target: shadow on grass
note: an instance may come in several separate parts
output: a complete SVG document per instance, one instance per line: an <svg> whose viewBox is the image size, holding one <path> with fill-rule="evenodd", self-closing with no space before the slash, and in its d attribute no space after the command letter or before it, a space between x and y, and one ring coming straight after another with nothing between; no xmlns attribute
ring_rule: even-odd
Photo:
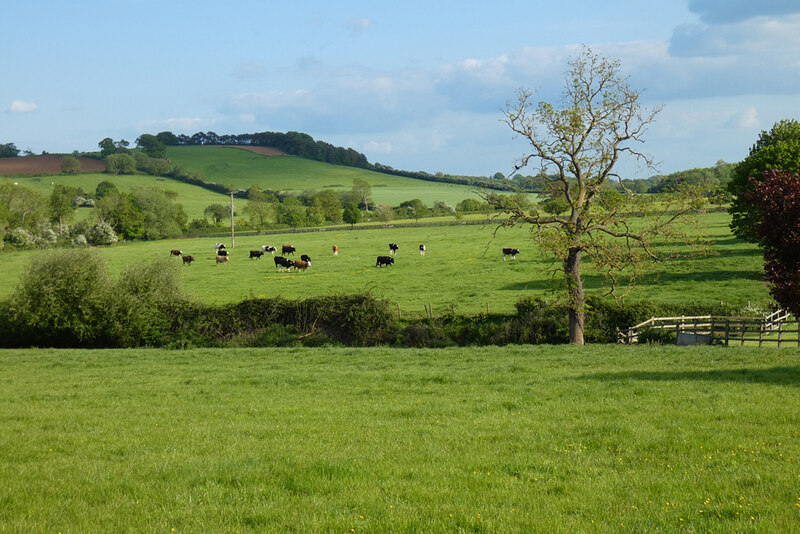
<svg viewBox="0 0 800 534"><path fill-rule="evenodd" d="M702 381L750 383L795 386L800 386L800 366L785 366L762 369L753 369L747 368L700 371L633 371L613 373L601 373L585 375L575 378L579 380L592 380L615 381L635 380L652 381Z"/></svg>
<svg viewBox="0 0 800 534"><path fill-rule="evenodd" d="M663 272L657 275L649 274L642 277L635 285L639 286L663 285L668 283L687 282L721 282L737 280L760 280L762 273L750 270L711 270L707 271L673 272ZM545 291L549 289L560 289L561 280L543 279L545 280L532 280L525 282L517 282L502 286L502 290L522 290ZM586 274L582 277L585 290L604 288L605 280L601 275Z"/></svg>

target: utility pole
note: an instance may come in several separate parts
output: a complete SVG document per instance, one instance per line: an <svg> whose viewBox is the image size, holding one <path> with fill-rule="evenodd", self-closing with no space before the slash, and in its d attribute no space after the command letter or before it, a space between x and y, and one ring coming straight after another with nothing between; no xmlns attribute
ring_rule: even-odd
<svg viewBox="0 0 800 534"><path fill-rule="evenodd" d="M233 191L230 194L230 210L231 232L231 248L235 248L234 225L234 212L233 195Z"/></svg>

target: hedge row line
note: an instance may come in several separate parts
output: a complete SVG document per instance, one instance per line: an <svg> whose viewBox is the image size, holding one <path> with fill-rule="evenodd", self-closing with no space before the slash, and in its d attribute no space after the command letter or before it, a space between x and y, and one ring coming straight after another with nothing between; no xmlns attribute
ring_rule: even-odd
<svg viewBox="0 0 800 534"><path fill-rule="evenodd" d="M519 300L514 315L480 314L472 316L449 314L436 318L401 320L393 312L393 304L366 294L314 297L301 300L255 298L232 304L211 306L192 301L183 292L179 266L165 257L127 268L116 281L111 278L101 255L94 251L66 249L35 257L12 297L0 303L0 347L130 347L145 346L178 348L228 346L315 346L327 344L354 346L442 347L446 346L563 343L568 341L568 312L563 304L529 297ZM623 304L596 296L589 297L584 336L588 342L611 343L616 341L616 332L654 316L665 315L732 314L726 307L666 307L648 303Z"/></svg>

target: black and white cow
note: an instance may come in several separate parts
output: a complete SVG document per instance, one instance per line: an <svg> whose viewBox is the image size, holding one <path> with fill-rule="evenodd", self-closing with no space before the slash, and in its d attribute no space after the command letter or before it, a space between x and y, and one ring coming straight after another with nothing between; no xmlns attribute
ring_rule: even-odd
<svg viewBox="0 0 800 534"><path fill-rule="evenodd" d="M226 249L222 248L217 250L217 256L223 256L227 257L228 256L228 252Z"/></svg>
<svg viewBox="0 0 800 534"><path fill-rule="evenodd" d="M302 254L300 260L306 262L310 264L311 260L310 256L306 255L307 254Z"/></svg>
<svg viewBox="0 0 800 534"><path fill-rule="evenodd" d="M277 256L279 257L274 257L274 262L276 267L282 272L284 268L288 271L293 267L294 263L293 261L281 256Z"/></svg>
<svg viewBox="0 0 800 534"><path fill-rule="evenodd" d="M269 245L262 245L262 250L265 252L267 252L274 256L274 252L278 249L276 247Z"/></svg>
<svg viewBox="0 0 800 534"><path fill-rule="evenodd" d="M226 248L224 244L220 243L215 243L214 247L216 251L218 251Z"/></svg>
<svg viewBox="0 0 800 534"><path fill-rule="evenodd" d="M250 259L259 259L263 256L265 252L262 250L251 250L249 255Z"/></svg>
<svg viewBox="0 0 800 534"><path fill-rule="evenodd" d="M394 263L394 258L393 258L389 256L378 256L377 259L376 266L380 266L381 267L385 265L390 265Z"/></svg>
<svg viewBox="0 0 800 534"><path fill-rule="evenodd" d="M520 254L520 250L515 248L503 248L503 261L506 261L506 255L510 255L512 260L515 259L516 254Z"/></svg>
<svg viewBox="0 0 800 534"><path fill-rule="evenodd" d="M426 247L424 244L420 244L419 246L420 254L421 256L425 256L426 251Z"/></svg>
<svg viewBox="0 0 800 534"><path fill-rule="evenodd" d="M391 243L390 242L389 247L390 254L395 255L397 252L399 248L399 246L395 243Z"/></svg>

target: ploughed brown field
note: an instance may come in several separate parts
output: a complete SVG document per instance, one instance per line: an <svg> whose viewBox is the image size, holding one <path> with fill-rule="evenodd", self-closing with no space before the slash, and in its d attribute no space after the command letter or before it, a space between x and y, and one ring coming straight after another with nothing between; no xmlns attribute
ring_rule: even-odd
<svg viewBox="0 0 800 534"><path fill-rule="evenodd" d="M0 175L29 175L60 174L63 157L52 155L40 155L38 156L22 156L6 158L0 158ZM78 158L81 163L81 172L103 172L105 169L105 163L100 160L89 158Z"/></svg>

